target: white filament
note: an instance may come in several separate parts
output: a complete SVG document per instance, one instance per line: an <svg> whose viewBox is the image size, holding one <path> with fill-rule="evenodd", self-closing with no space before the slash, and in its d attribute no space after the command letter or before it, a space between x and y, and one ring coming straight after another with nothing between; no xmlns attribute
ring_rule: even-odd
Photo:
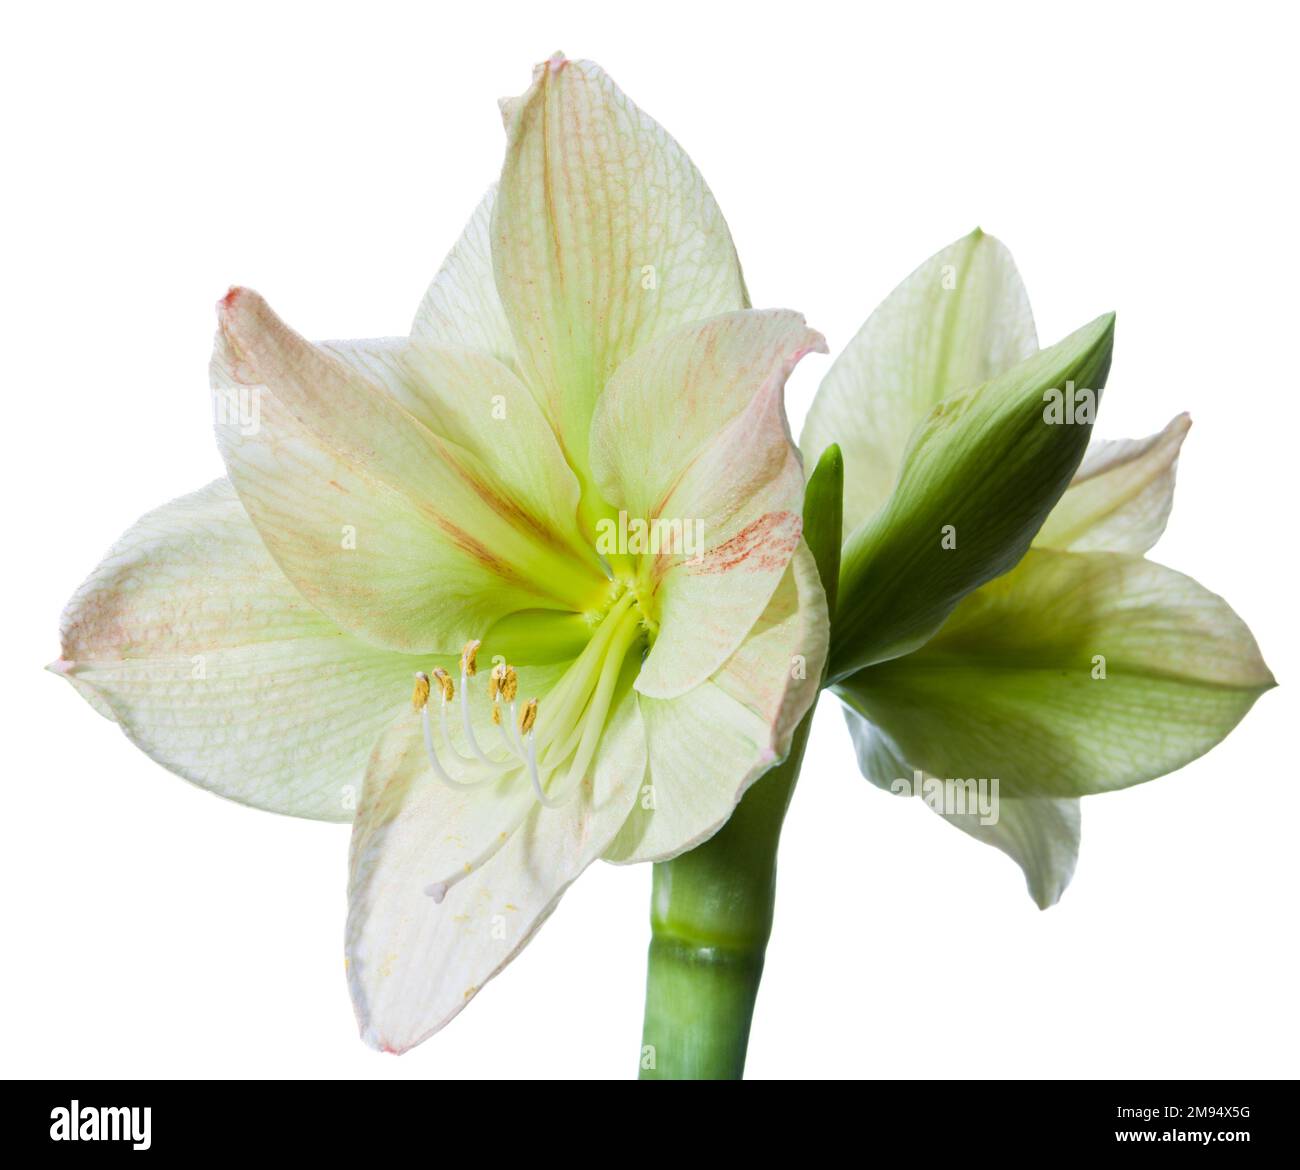
<svg viewBox="0 0 1300 1170"><path fill-rule="evenodd" d="M527 759L529 775L535 797L544 807L551 808L563 807L573 795L572 791L560 797L549 797L543 789L539 776L536 755L536 745L534 732L530 731L526 736L527 748Z"/></svg>
<svg viewBox="0 0 1300 1170"><path fill-rule="evenodd" d="M467 672L463 665L460 677L460 695L463 729L466 740L474 756L481 762L494 766L498 766L498 762L490 759L481 749L473 732L467 684Z"/></svg>
<svg viewBox="0 0 1300 1170"><path fill-rule="evenodd" d="M428 702L422 709L422 719L424 740L429 761L435 774L442 783L454 789L464 789L471 788L480 783L482 778L474 781L459 781L453 778L441 764L434 748Z"/></svg>
<svg viewBox="0 0 1300 1170"><path fill-rule="evenodd" d="M505 719L501 715L499 699L494 699L495 720L503 743L509 754L521 760L526 759L518 740L518 733L514 726L515 715L513 702L510 711L511 731L507 730Z"/></svg>

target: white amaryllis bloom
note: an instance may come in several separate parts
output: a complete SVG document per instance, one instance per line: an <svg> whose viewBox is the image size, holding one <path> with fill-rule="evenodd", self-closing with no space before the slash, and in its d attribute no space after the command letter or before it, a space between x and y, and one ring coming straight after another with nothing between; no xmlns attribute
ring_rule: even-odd
<svg viewBox="0 0 1300 1170"><path fill-rule="evenodd" d="M783 383L796 361L825 344L794 312L750 310L732 240L710 192L684 152L594 65L556 58L539 67L526 94L503 104L509 145L502 174L432 283L408 338L312 345L284 325L257 293L235 289L221 303L213 368L218 440L230 476L141 519L77 593L66 612L60 672L152 758L207 789L263 809L354 822L346 945L351 989L365 1039L384 1050L406 1050L445 1024L533 935L570 882L596 857L624 863L671 858L716 832L749 785L787 752L792 731L815 698L828 640L824 595L801 534L802 468L783 413Z"/></svg>
<svg viewBox="0 0 1300 1170"><path fill-rule="evenodd" d="M888 581L901 545L912 551L906 596L933 595L945 603L939 628L902 653L866 655L830 670L866 777L883 787L918 795L915 781L997 779L1002 797L995 824L969 810L937 808L951 824L1010 855L1023 869L1033 899L1044 909L1058 900L1073 874L1080 835L1080 796L1124 788L1177 770L1221 741L1275 682L1248 627L1224 600L1188 577L1147 559L1170 514L1178 455L1191 422L1183 414L1145 440L1095 442L1083 452L1109 361L1110 318L1101 318L1051 349L1040 352L1027 294L1007 248L978 230L928 259L879 306L834 364L818 391L801 439L807 457L834 441L844 450L844 531L863 580ZM992 580L977 556L1012 547L1017 551ZM921 512L904 495L936 502L920 527L894 523ZM960 513L950 549L933 535ZM998 471L1019 459L1026 468L1013 482ZM935 459L928 453L945 442L962 457ZM999 427L972 425L995 415L995 406L1010 422ZM837 634L850 607L841 580ZM1090 370L1076 383L1064 379L1075 369Z"/></svg>

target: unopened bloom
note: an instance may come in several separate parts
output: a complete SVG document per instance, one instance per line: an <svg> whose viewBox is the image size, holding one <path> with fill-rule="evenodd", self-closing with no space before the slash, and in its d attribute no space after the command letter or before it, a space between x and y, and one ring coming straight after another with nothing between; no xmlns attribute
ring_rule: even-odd
<svg viewBox="0 0 1300 1170"><path fill-rule="evenodd" d="M842 700L863 773L882 787L917 793L908 780L998 781L1001 807L993 824L971 809L936 807L955 826L1009 854L1020 864L1040 907L1056 902L1073 874L1079 840L1079 796L1122 788L1172 772L1212 748L1274 683L1250 631L1225 601L1187 577L1145 558L1169 516L1179 451L1190 424L1184 414L1147 440L1087 443L1109 365L1113 317L1103 317L1047 350L1039 350L1027 295L1006 247L978 231L935 254L889 296L839 357L819 389L801 439L807 457L836 441L845 455L844 555L829 680Z"/></svg>
<svg viewBox="0 0 1300 1170"><path fill-rule="evenodd" d="M783 383L796 361L825 344L794 312L750 310L733 243L711 194L684 152L594 65L556 58L539 67L526 94L503 105L508 141L504 170L431 285L408 338L311 345L282 322L258 294L237 288L223 299L212 366L218 440L230 477L144 517L81 588L66 613L61 672L153 758L206 788L260 808L322 819L353 819L347 947L350 986L366 1040L387 1050L405 1050L447 1022L532 936L570 882L596 857L626 863L672 857L715 832L751 782L787 752L792 731L814 699L826 652L825 597L801 535L802 467L784 418ZM665 536L651 548L597 549L596 534L625 512ZM672 538L686 523L705 543L688 555Z"/></svg>

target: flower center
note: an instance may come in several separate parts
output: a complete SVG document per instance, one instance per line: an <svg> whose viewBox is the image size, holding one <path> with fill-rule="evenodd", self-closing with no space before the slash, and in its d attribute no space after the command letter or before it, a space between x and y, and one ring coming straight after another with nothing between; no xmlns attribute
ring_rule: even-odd
<svg viewBox="0 0 1300 1170"><path fill-rule="evenodd" d="M474 695L479 640L467 643L460 657L459 686L444 668L416 674L412 703L421 715L428 761L438 781L458 790L500 782L530 784L536 801L548 808L562 807L574 799L587 779L603 732L617 698L626 660L644 637L643 621L633 590L624 590L615 598L583 649L546 694L545 710L535 696L520 704L518 670L503 661L492 666L485 687L487 706L476 707ZM484 711L489 713L500 742L481 743ZM439 902L455 877L432 884L427 891ZM486 857L465 868L471 873ZM507 834L490 851L495 854Z"/></svg>

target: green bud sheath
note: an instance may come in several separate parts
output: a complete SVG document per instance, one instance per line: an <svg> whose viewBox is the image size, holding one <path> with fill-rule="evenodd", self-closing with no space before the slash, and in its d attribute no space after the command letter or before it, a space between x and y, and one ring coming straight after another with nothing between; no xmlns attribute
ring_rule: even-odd
<svg viewBox="0 0 1300 1170"><path fill-rule="evenodd" d="M1110 364L1115 316L1107 314L972 391L951 397L937 405L912 436L893 493L884 505L853 532L845 542L836 622L828 678L835 683L865 666L910 653L933 636L963 596L1015 566L1069 483L1088 445L1093 419Z"/></svg>
<svg viewBox="0 0 1300 1170"><path fill-rule="evenodd" d="M782 824L800 769L813 715L811 709L795 732L787 759L755 782L724 827L703 845L674 859L654 865L646 1003L640 1067L641 1079L736 1079L742 1076L751 1021L772 925L776 882L776 856ZM834 615L840 551L843 463L838 446L826 449L808 482L804 508L804 537L817 562L830 613Z"/></svg>

